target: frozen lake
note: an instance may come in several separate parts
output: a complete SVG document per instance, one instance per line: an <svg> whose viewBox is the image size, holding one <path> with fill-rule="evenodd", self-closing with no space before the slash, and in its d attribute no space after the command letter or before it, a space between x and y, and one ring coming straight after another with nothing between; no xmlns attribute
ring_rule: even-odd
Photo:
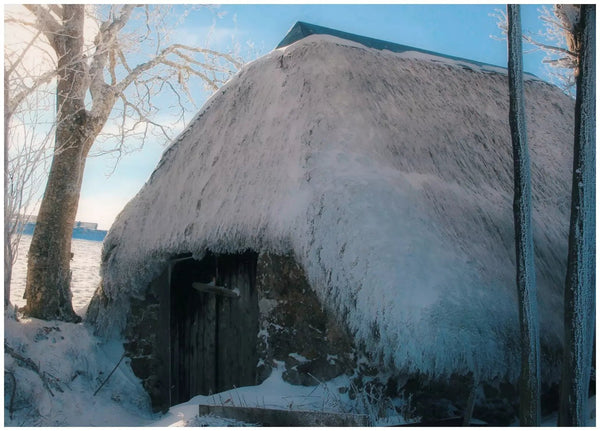
<svg viewBox="0 0 600 431"><path fill-rule="evenodd" d="M82 316L85 312L92 296L100 280L99 270L102 246L103 242L78 239L72 239L72 251L74 254L71 264L72 275L71 288L73 295L72 301L75 312ZM11 303L20 307L24 306L26 302L23 297L25 287L27 264L27 253L33 236L23 235L20 241L17 260L14 266L11 283L11 292L10 297Z"/></svg>

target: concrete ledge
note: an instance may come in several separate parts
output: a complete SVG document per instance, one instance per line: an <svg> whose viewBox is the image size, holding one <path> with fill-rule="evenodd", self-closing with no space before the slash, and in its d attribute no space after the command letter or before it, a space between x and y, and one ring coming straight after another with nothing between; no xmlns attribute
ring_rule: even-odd
<svg viewBox="0 0 600 431"><path fill-rule="evenodd" d="M212 415L265 426L272 426L291 427L298 426L309 427L316 426L339 427L345 426L352 427L365 427L370 425L367 415L350 414L340 413L331 413L311 411L302 411L256 408L223 406L199 405L199 416L212 414Z"/></svg>

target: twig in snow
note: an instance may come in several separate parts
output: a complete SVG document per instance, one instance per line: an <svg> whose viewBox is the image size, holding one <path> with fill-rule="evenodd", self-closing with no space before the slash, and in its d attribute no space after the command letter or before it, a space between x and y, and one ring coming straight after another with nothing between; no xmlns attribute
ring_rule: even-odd
<svg viewBox="0 0 600 431"><path fill-rule="evenodd" d="M54 394L50 388L48 379L46 378L45 373L41 371L39 367L29 358L25 357L18 353L4 341L5 354L6 352L25 367L35 372L39 376L42 381L43 385L53 398ZM56 388L62 391L56 382L53 382Z"/></svg>
<svg viewBox="0 0 600 431"><path fill-rule="evenodd" d="M125 353L123 353L123 354L119 360L116 365L107 377L98 388L94 393L93 396L97 396L96 395L100 390L107 382L116 370L122 361L125 356Z"/></svg>
<svg viewBox="0 0 600 431"><path fill-rule="evenodd" d="M51 379L47 379L49 383L53 383L53 384L58 391L62 393L64 392L62 388L58 385L59 379L50 373L46 371L43 372L44 377L49 376L50 376Z"/></svg>

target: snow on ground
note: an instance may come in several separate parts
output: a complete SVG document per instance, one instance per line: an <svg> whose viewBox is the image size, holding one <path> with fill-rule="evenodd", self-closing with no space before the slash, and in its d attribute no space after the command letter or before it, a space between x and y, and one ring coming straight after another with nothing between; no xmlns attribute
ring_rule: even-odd
<svg viewBox="0 0 600 431"><path fill-rule="evenodd" d="M48 379L50 389L45 389L38 374L24 367L19 367L12 356L5 354L5 395L4 426L144 426L159 427L182 426L249 426L254 425L233 420L211 416L198 416L198 404L251 407L327 412L365 413L375 417L374 409L360 395L354 400L338 389L349 386L348 378L343 376L328 382L309 387L292 385L282 380L282 363L261 385L237 388L208 396L197 396L184 403L174 406L164 415L151 413L148 398L139 381L133 374L125 358L103 387L102 384L119 361L123 352L122 344L117 341L104 343L92 335L89 327L85 325L34 319L22 319L18 322L5 318L5 343L22 356L32 359ZM407 422L401 416L377 419L375 425L398 424ZM557 413L543 418L543 427L556 426ZM590 426L595 426L595 396L590 401ZM13 397L13 381L9 373L15 377L17 384Z"/></svg>
<svg viewBox="0 0 600 431"><path fill-rule="evenodd" d="M45 389L38 374L24 367L18 367L14 358L5 353L5 399L4 426L141 426L163 427L178 426L251 426L252 424L211 416L198 416L198 404L252 407L328 412L365 413L374 417L373 407L369 407L361 397L351 401L347 393L340 393L339 388L348 387L348 379L342 376L328 382L309 387L291 385L282 380L283 367L276 368L268 379L260 385L233 389L209 396L196 396L187 402L174 406L164 415L150 413L149 399L125 359L102 387L103 383L119 361L123 352L122 344L117 341L104 343L92 335L89 327L85 325L34 319L22 319L18 322L5 318L5 342L20 355L32 359L48 379L50 389ZM404 423L404 418L397 416L375 422L379 426ZM590 401L590 426L595 426L595 396ZM556 413L543 419L543 427L556 426ZM14 399L12 395L12 372L17 383Z"/></svg>
<svg viewBox="0 0 600 431"><path fill-rule="evenodd" d="M347 393L340 393L340 388L348 388L349 382L347 376L341 376L328 382L319 384L315 386L300 386L292 385L284 381L282 377L284 367L282 362L263 383L257 386L252 386L233 389L218 394L206 396L199 395L184 403L174 407L162 418L154 423L155 426L195 426L212 425L211 421L216 419L209 416L197 417L198 404L222 406L250 407L289 410L369 414L376 416L375 412L369 412L362 399L351 400ZM405 423L404 419L400 417L395 417L390 419L396 424ZM386 419L380 419L382 425Z"/></svg>
<svg viewBox="0 0 600 431"><path fill-rule="evenodd" d="M124 353L122 344L116 340L105 344L91 334L91 328L82 324L78 324L22 318L19 322L5 318L5 343L21 357L31 359L39 368L39 373L22 366L14 356L5 353L5 426L238 426L251 425L233 420L209 416L198 417L198 404L270 408L289 410L354 413L366 413L376 417L374 410L361 395L352 401L346 393L340 393L340 389L349 387L348 377L344 376L313 386L294 386L282 380L283 363L260 385L233 389L209 396L197 396L185 403L174 406L164 415L150 413L149 399L140 382L133 374L126 357L109 378ZM395 424L406 422L402 417L380 419L379 425L391 420ZM48 388L44 387L40 374L46 376Z"/></svg>
<svg viewBox="0 0 600 431"><path fill-rule="evenodd" d="M39 368L39 374L26 367L5 349L4 361L5 371L5 426L92 426L149 425L153 418L150 413L149 398L127 364L121 364L97 395L93 395L118 362L123 352L122 344L117 341L102 343L92 335L90 328L84 325L34 319L22 319L18 322L12 319L4 319L5 342L18 356L32 360ZM48 380L48 388L44 387L40 373Z"/></svg>
<svg viewBox="0 0 600 431"><path fill-rule="evenodd" d="M51 381L50 390L45 389L39 376L33 371L25 367L8 354L4 354L5 370L11 371L16 381L15 394L12 398L13 378L5 373L5 426L85 426L150 425L154 417L150 413L149 400L139 381L133 374L125 359L104 387L93 397L94 392L119 361L123 352L122 344L118 340L106 341L97 339L89 326L53 321L48 322L36 319L22 319L18 322L11 319L4 319L5 343L19 355L32 360ZM72 246L74 256L71 262L73 301L75 311L83 315L100 279L99 274L101 242L73 239ZM23 234L19 246L19 253L13 269L11 288L11 303L18 306L25 306L23 295L26 277L27 253L32 237ZM11 397L14 411L11 419L10 409Z"/></svg>

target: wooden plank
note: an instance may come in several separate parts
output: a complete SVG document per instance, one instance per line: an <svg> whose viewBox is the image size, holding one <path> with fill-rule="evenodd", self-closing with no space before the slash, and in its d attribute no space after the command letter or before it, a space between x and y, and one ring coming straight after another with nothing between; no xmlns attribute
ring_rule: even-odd
<svg viewBox="0 0 600 431"><path fill-rule="evenodd" d="M179 333L178 320L172 319L171 326L171 356L170 397L170 405L177 404L178 400L178 395L177 393L178 389L179 363L179 355L178 353L180 348L179 343Z"/></svg>
<svg viewBox="0 0 600 431"><path fill-rule="evenodd" d="M239 322L236 326L236 337L240 347L237 355L236 370L238 385L243 386L252 385L256 384L256 372L257 356L253 353L256 349L258 326L257 322L258 314L254 312L252 300L256 301L251 292L251 282L250 277L251 265L247 262L241 262L238 266L238 271L236 277L236 284L241 296L234 304L237 309L234 313L239 316L238 320Z"/></svg>
<svg viewBox="0 0 600 431"><path fill-rule="evenodd" d="M182 304L181 291L177 289L177 285L172 279L170 290L171 307L170 305L171 341L171 385L170 389L171 395L170 405L179 404L181 399L181 388L182 384L181 377L183 372L182 365L182 356L181 352L183 348L182 342L183 338L182 309Z"/></svg>
<svg viewBox="0 0 600 431"><path fill-rule="evenodd" d="M463 426L464 418L460 416L442 419L434 420L429 420L418 422L411 423L407 424L395 425L393 426L400 427L454 427Z"/></svg>
<svg viewBox="0 0 600 431"><path fill-rule="evenodd" d="M194 282L191 286L198 291L204 293L212 293L214 294L232 298L239 298L239 293L221 286L218 286L206 283Z"/></svg>
<svg viewBox="0 0 600 431"><path fill-rule="evenodd" d="M205 295L206 307L206 312L203 321L203 338L202 343L204 348L203 353L203 368L199 371L204 382L202 390L205 395L216 393L216 386L215 381L216 375L215 371L216 351L216 339L217 335L216 330L216 295Z"/></svg>
<svg viewBox="0 0 600 431"><path fill-rule="evenodd" d="M226 343L226 347L223 351L224 358L229 371L226 375L224 382L226 388L231 388L235 386L240 386L239 372L236 368L241 359L240 354L240 350L244 340L240 340L237 335L236 330L240 325L240 318L243 314L236 305L240 302L239 300L233 301L228 299L224 301L225 314L224 316L228 329L227 333L228 343ZM234 267L229 274L228 286L234 286L238 291L240 287L237 283L236 276L237 267Z"/></svg>
<svg viewBox="0 0 600 431"><path fill-rule="evenodd" d="M231 372L229 350L230 343L235 342L231 338L230 334L229 319L229 305L231 301L225 297L217 296L217 335L216 370L217 379L216 386L216 392L221 392L232 387L230 386Z"/></svg>
<svg viewBox="0 0 600 431"><path fill-rule="evenodd" d="M291 427L298 426L311 427L316 426L339 427L343 426L364 427L371 425L367 415L322 412L316 411L301 411L258 408L203 405L199 405L199 415L201 416L210 414L221 417L245 422L253 424L260 424L264 426Z"/></svg>
<svg viewBox="0 0 600 431"><path fill-rule="evenodd" d="M241 380L244 385L252 385L256 384L256 375L258 360L258 353L257 338L259 329L258 314L258 296L255 288L256 266L257 257L254 256L245 261L243 267L244 271L242 275L245 285L245 295L246 299L244 307L245 311L244 315L245 321L241 327L240 336L243 337L245 347L242 352L243 354L241 362L246 365L243 370L243 375Z"/></svg>
<svg viewBox="0 0 600 431"><path fill-rule="evenodd" d="M189 352L190 346L190 301L188 295L187 298L184 317L183 340L183 347L182 352L184 359L183 363L182 382L182 391L181 400L184 401L189 399L190 375L190 356Z"/></svg>
<svg viewBox="0 0 600 431"><path fill-rule="evenodd" d="M198 300L193 302L200 302L191 313L190 326L190 338L189 342L190 354L190 368L188 372L190 376L190 397L194 396L199 393L198 390L198 381L199 383L198 373L194 370L198 369L198 333L199 315L202 309L202 303L198 293L195 292L194 298Z"/></svg>

